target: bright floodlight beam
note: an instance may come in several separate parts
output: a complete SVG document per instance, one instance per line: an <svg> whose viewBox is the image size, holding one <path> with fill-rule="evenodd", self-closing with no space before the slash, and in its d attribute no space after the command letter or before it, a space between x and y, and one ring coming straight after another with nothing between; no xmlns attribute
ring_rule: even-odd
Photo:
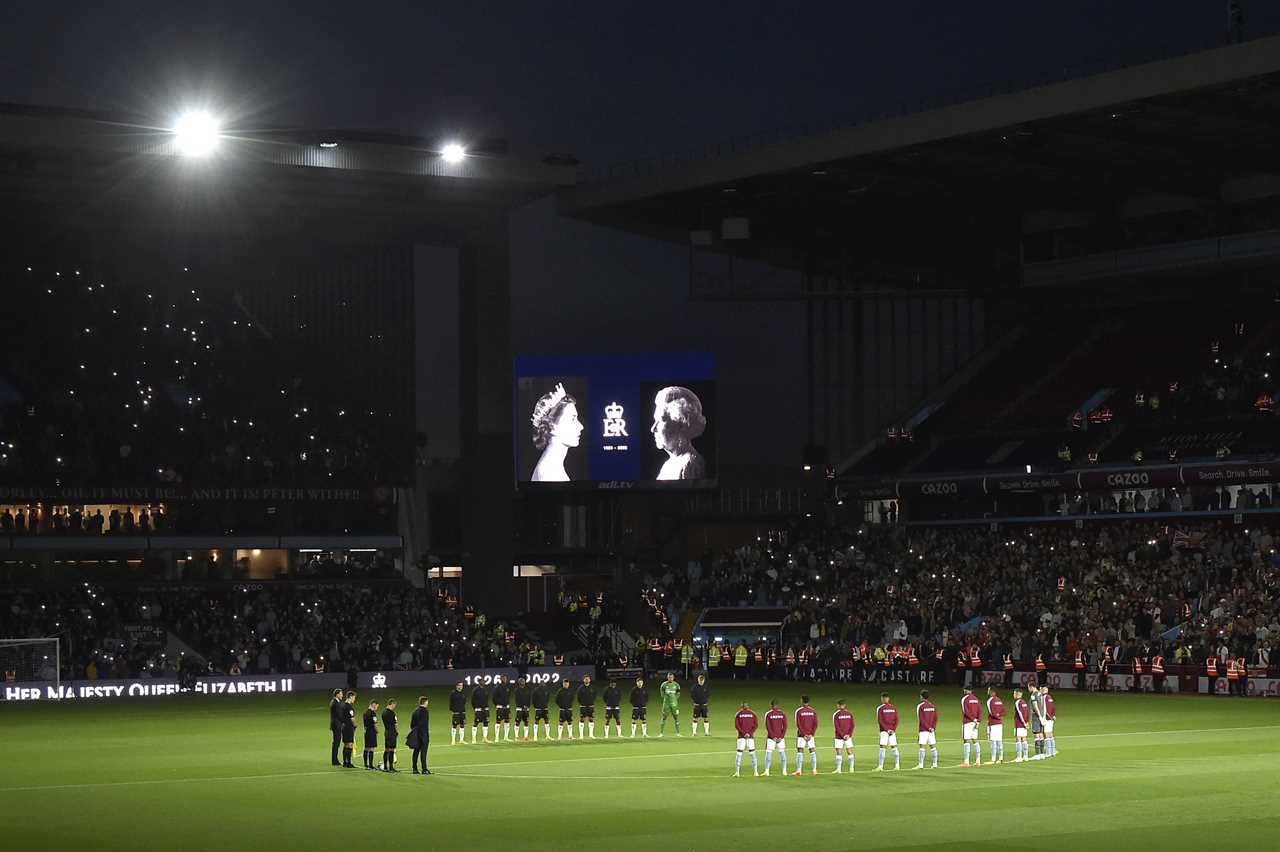
<svg viewBox="0 0 1280 852"><path fill-rule="evenodd" d="M456 142L452 142L444 145L441 151L441 156L444 161L449 164L455 164L460 162L466 157L467 153L466 148L461 144Z"/></svg>
<svg viewBox="0 0 1280 852"><path fill-rule="evenodd" d="M208 113L203 111L192 111L180 116L173 128L177 149L186 156L196 157L208 155L217 145L221 136L219 123Z"/></svg>

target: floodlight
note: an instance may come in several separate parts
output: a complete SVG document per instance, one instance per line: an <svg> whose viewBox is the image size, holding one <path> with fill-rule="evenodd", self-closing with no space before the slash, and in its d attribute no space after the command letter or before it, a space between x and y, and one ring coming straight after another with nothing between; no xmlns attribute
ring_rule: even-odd
<svg viewBox="0 0 1280 852"><path fill-rule="evenodd" d="M441 150L441 156L445 163L454 164L461 162L466 157L467 153L466 148L458 142L453 142L445 144Z"/></svg>
<svg viewBox="0 0 1280 852"><path fill-rule="evenodd" d="M191 111L180 116L173 128L177 148L183 155L195 157L207 155L216 147L220 138L220 128L218 123L209 113L202 111Z"/></svg>

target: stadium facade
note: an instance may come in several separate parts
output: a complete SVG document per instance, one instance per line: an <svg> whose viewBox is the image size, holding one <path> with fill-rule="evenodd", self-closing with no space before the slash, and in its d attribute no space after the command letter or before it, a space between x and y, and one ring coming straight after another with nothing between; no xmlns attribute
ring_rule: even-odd
<svg viewBox="0 0 1280 852"><path fill-rule="evenodd" d="M85 398L83 415L101 428L85 430L83 456L64 460L57 446L21 447L0 470L4 505L44 505L84 526L97 508L170 519L127 535L56 535L61 519L37 536L0 535L0 548L19 560L112 559L173 563L175 559L258 560L264 553L305 549L384 550L411 567L431 553L436 564L490 566L509 577L511 548L509 275L507 209L572 181L574 168L508 156L502 143L474 145L462 162L446 163L433 142L326 128L260 131L226 127L216 151L200 159L181 156L172 134L142 117L10 104L0 107L0 185L4 275L10 320L44 330L59 360L89 357L57 392ZM126 463L159 446L179 456L198 425L216 423L220 437L252 420L259 377L287 376L279 395L301 400L292 415L253 426L284 434L313 418L296 458L272 457L270 471L243 477L201 459L140 472ZM16 365L40 360L28 348L5 374L6 434L53 415L49 384L63 379L49 361L32 382ZM147 410L160 414L190 401L194 421L151 419L121 426L140 431L133 443L108 432L115 419L96 406L136 369ZM178 365L187 372L150 379L143 345L158 330L195 335L220 322L228 332L197 339L210 360ZM229 406L213 412L210 399L174 399L217 384ZM248 439L225 440L241 468L251 462ZM340 449L341 423L358 417L362 434ZM103 328L93 327L85 299L98 299ZM136 344L136 364L111 361ZM324 400L324 423L306 400ZM115 325L136 318L132 336ZM494 587L481 576L474 593ZM150 307L173 300L166 314Z"/></svg>
<svg viewBox="0 0 1280 852"><path fill-rule="evenodd" d="M1224 362L1262 356L1275 331L1274 269L1280 254L1275 112L1280 106L1280 39L1265 38L1151 63L1019 85L973 100L904 107L900 113L813 133L740 139L702 151L622 165L560 192L561 209L570 216L689 245L690 298L723 302L800 302L806 311L809 446L796 459L811 469L806 514L824 504L844 521L975 518L1054 514L1039 492L1066 494L1163 483L1172 487L1273 483L1274 428L1255 418L1228 426L1191 422L1183 399L1214 346ZM1178 411L1181 425L1164 429L1132 415L1130 399L1143 400L1144 417L1151 397ZM762 261L776 272L763 277L741 271Z"/></svg>

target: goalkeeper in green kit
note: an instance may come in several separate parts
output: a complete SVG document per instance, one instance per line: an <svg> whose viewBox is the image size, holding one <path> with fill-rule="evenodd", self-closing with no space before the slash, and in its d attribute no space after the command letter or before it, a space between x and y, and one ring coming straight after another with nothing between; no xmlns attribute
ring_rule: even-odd
<svg viewBox="0 0 1280 852"><path fill-rule="evenodd" d="M666 679L660 686L660 691L662 702L662 716L659 737L664 736L668 715L674 719L675 733L677 737L681 736L679 724L679 700L681 688L673 672L669 672Z"/></svg>

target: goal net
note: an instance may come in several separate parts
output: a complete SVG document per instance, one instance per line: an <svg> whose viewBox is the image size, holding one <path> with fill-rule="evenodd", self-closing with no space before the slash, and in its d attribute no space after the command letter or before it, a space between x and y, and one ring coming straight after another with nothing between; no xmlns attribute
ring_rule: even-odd
<svg viewBox="0 0 1280 852"><path fill-rule="evenodd" d="M61 663L59 638L0 639L0 670L5 682L47 682L59 687Z"/></svg>

